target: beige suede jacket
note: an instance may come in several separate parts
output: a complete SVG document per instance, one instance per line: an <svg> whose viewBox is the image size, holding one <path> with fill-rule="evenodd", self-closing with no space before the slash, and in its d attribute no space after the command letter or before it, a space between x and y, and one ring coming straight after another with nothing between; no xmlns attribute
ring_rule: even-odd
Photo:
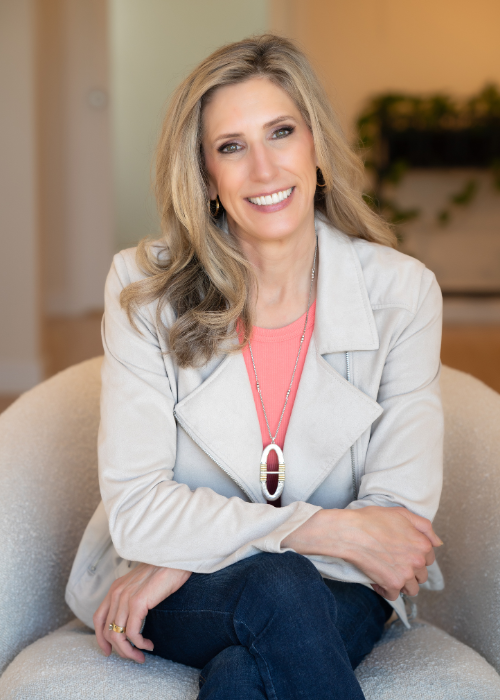
<svg viewBox="0 0 500 700"><path fill-rule="evenodd" d="M442 297L434 276L423 264L390 248L347 236L316 216L319 256L316 320L285 441L286 480L280 509L266 504L260 488L261 431L242 353L219 356L201 368L180 369L175 363L155 322L156 302L141 309L136 318L140 333L133 329L119 303L120 291L143 276L135 261L135 248L116 254L106 283L103 337L105 356L102 372L101 425L99 435L99 477L103 501L83 539L68 588L68 602L83 620L82 603L94 611L110 585L102 565L101 578L95 556L120 564L111 577L123 573L123 563L138 561L208 574L261 551L282 553L282 540L321 508L359 508L372 505L401 506L432 520L438 507L442 483L443 422L439 388ZM325 556L309 556L323 576L370 585L370 580L351 563ZM168 306L163 314L166 325L173 323L173 310ZM439 571L433 573L430 586L441 587ZM397 612L405 619L402 601L395 601ZM80 607L73 601L79 586Z"/></svg>

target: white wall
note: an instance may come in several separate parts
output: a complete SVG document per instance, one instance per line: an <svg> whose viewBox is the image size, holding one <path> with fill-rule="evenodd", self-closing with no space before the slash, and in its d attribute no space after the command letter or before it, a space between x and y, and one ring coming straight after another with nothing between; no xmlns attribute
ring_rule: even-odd
<svg viewBox="0 0 500 700"><path fill-rule="evenodd" d="M117 250L133 245L142 237L158 230L156 211L151 189L151 165L158 132L169 95L182 78L203 58L220 45L265 31L268 27L268 0L162 0L109 0L112 61L111 75L112 95L116 227L115 244Z"/></svg>
<svg viewBox="0 0 500 700"><path fill-rule="evenodd" d="M28 389L40 380L42 376L39 341L39 300L37 200L36 170L37 166L36 151L35 57L34 53L35 17L34 0L0 0L0 217L0 393L15 393Z"/></svg>
<svg viewBox="0 0 500 700"><path fill-rule="evenodd" d="M495 187L490 173L465 169L451 169L447 171L415 169L408 174L392 194L404 208L418 207L421 212L420 217L404 226L404 242L402 247L405 252L424 261L427 266L434 271L444 291L458 293L470 291L486 293L498 293L500 286L500 192ZM473 179L479 188L474 199L467 207L449 205L449 197L462 190L465 184ZM438 223L436 214L448 205L451 215L451 222L444 226ZM497 312L496 322L500 324L500 316Z"/></svg>

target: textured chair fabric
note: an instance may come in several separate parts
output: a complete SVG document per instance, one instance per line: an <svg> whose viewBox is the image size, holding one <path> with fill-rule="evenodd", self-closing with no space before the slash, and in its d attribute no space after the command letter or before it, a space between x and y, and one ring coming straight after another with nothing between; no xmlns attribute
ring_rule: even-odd
<svg viewBox="0 0 500 700"><path fill-rule="evenodd" d="M198 670L148 655L144 665L139 665L113 654L108 659L100 652L93 633L80 622L74 621L25 649L9 667L0 681L1 700L15 700L77 698L91 700L109 697L131 700L196 700L198 687ZM367 700L494 700L500 697L500 676L480 655L430 624L417 623L408 632L401 623L395 623L385 634L381 641L358 668L356 673Z"/></svg>
<svg viewBox="0 0 500 700"><path fill-rule="evenodd" d="M445 580L445 589L439 594L429 591L421 591L418 600L419 615L432 622L477 651L500 672L500 395L469 375L444 367L441 383L445 415L445 463L443 492L439 510L433 525L446 544L436 552Z"/></svg>
<svg viewBox="0 0 500 700"><path fill-rule="evenodd" d="M79 621L74 620L46 637L42 638L19 654L0 679L0 696L2 700L57 700L75 698L90 700L108 698L121 698L128 700L193 700L197 696L198 670L148 655L144 665L122 659L116 653L106 658L99 649L94 633Z"/></svg>
<svg viewBox="0 0 500 700"><path fill-rule="evenodd" d="M138 698L196 698L197 671L152 657L142 667L113 655L107 660L101 655L92 632L77 621L67 623L73 616L64 603L64 591L72 560L86 525L99 500L96 463L96 444L99 413L100 357L68 369L24 395L0 417L0 672L15 658L0 679L1 700L37 698L98 698L112 694ZM500 396L475 379L449 368L443 368L442 385L446 419L445 458L445 491L435 527L447 545L438 553L447 584L443 593L422 592L419 597L420 613L472 647L500 670L500 507ZM375 700L476 700L500 698L500 677L483 658L444 632L428 624L416 623L408 633L399 624L393 625L357 672L367 698Z"/></svg>
<svg viewBox="0 0 500 700"><path fill-rule="evenodd" d="M99 414L100 372L101 358L96 358L66 370L24 394L0 416L0 672L28 644L75 617L64 601L64 593L72 562L84 530L100 499L98 486L96 445Z"/></svg>
<svg viewBox="0 0 500 700"><path fill-rule="evenodd" d="M406 630L400 622L394 623L384 635L379 643L357 669L356 673L367 700L495 700L500 699L500 676L482 657L470 648L429 623L414 621L411 630Z"/></svg>

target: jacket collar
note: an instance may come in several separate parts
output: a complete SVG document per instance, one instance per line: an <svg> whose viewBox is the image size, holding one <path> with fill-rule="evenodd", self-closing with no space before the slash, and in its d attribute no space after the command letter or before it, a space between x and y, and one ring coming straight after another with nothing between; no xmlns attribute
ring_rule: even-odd
<svg viewBox="0 0 500 700"><path fill-rule="evenodd" d="M318 352L323 355L330 353L360 350L375 350L379 348L379 338L360 262L355 250L352 239L331 225L321 213L317 212L315 218L315 227L318 238L319 259L315 330L315 335ZM228 235L227 221L224 216L220 228Z"/></svg>
<svg viewBox="0 0 500 700"><path fill-rule="evenodd" d="M318 351L321 355L335 352L379 349L379 340L377 330L360 262L350 237L340 232L325 221L321 215L317 215L315 221L318 238L319 261L315 329L315 334Z"/></svg>
<svg viewBox="0 0 500 700"><path fill-rule="evenodd" d="M354 443L383 411L377 403L350 383L330 366L322 355L334 352L378 349L378 338L360 265L350 239L317 218L316 224L319 252L318 291L314 334L310 342L284 445L286 480L282 501L283 505L296 501L306 501ZM200 375L199 385L187 394L175 407L175 414L180 424L203 450L244 490L252 502L266 502L260 490L259 469L262 446L262 439L252 392L243 356L239 353L227 356L204 381Z"/></svg>

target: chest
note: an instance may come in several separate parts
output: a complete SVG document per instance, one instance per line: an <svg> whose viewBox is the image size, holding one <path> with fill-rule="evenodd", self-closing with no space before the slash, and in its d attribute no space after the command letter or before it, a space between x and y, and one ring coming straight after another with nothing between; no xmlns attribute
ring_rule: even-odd
<svg viewBox="0 0 500 700"><path fill-rule="evenodd" d="M354 352L339 352L324 356L318 355L313 335L310 341L283 443L286 472L282 506L301 499L325 507L344 507L353 499L354 483L358 486L363 473L371 426L382 411L376 400L383 363L378 352L364 353L362 358ZM254 502L266 502L260 490L260 467L263 439L257 408L244 358L241 353L228 357L195 389L180 397L175 409L177 424L177 446L174 478L192 489L208 487L227 497L235 496ZM178 389L194 383L179 375ZM364 392L355 385L355 378L364 386Z"/></svg>

